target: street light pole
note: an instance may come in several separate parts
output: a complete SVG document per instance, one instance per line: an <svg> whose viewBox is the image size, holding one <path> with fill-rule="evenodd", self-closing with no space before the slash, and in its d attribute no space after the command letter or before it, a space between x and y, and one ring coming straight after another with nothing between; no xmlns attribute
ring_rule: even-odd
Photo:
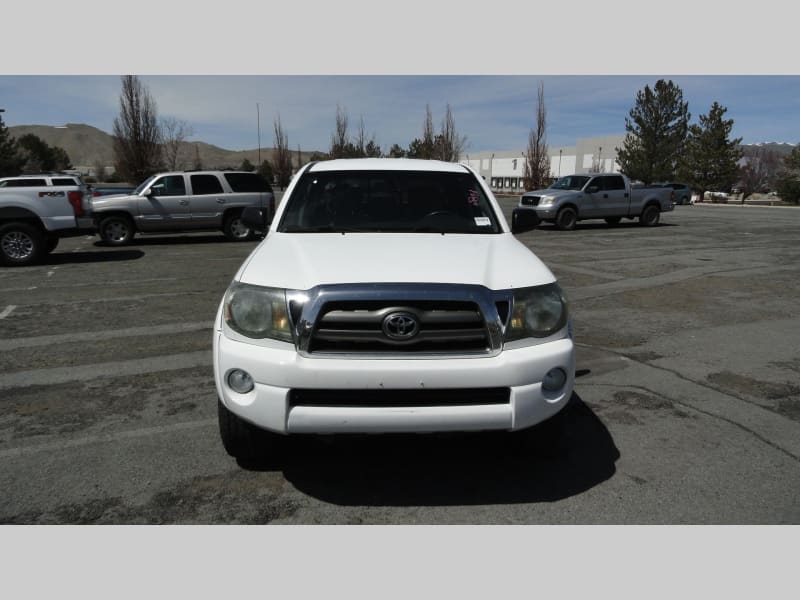
<svg viewBox="0 0 800 600"><path fill-rule="evenodd" d="M561 160L563 149L559 149L559 159L558 176L560 180L561 164Z"/></svg>
<svg viewBox="0 0 800 600"><path fill-rule="evenodd" d="M256 103L257 111L257 125L258 147L258 168L260 169L262 164L261 159L261 155L260 132L260 110L259 103Z"/></svg>

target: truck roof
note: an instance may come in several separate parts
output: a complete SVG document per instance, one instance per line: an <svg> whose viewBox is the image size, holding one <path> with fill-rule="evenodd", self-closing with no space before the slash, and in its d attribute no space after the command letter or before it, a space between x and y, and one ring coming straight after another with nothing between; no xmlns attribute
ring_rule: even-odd
<svg viewBox="0 0 800 600"><path fill-rule="evenodd" d="M464 173L468 171L466 167L460 164L434 160L399 158L359 158L355 159L336 159L317 162L308 170L313 172L359 170L380 170L447 172Z"/></svg>

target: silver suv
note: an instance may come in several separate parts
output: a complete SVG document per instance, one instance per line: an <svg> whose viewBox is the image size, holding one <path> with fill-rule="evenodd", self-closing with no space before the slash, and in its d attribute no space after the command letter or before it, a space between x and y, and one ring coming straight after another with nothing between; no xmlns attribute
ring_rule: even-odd
<svg viewBox="0 0 800 600"><path fill-rule="evenodd" d="M252 239L255 233L241 222L241 213L245 207L258 207L271 216L274 211L274 196L268 182L258 174L244 171L188 171L156 174L144 181L129 195L105 197L95 197L91 202L97 230L102 240L111 245L124 245L130 243L136 233L221 230L230 240L239 241Z"/></svg>

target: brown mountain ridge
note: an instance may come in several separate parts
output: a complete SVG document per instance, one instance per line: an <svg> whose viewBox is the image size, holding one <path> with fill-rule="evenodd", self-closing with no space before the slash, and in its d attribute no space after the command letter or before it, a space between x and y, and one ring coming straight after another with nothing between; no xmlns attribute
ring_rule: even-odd
<svg viewBox="0 0 800 600"><path fill-rule="evenodd" d="M49 145L63 148L67 153L74 167L81 170L93 169L100 164L110 168L113 164L112 135L90 125L69 123L64 126L30 125L22 125L7 127L12 137L17 138L27 134L34 134ZM254 165L258 164L258 149L235 151L222 148L199 141L183 142L180 157L180 168L192 168L198 155L204 169L238 168L246 158ZM274 149L261 147L261 160L272 160ZM312 151L301 151L301 159L303 164L310 159ZM296 163L297 150L292 151L292 160Z"/></svg>

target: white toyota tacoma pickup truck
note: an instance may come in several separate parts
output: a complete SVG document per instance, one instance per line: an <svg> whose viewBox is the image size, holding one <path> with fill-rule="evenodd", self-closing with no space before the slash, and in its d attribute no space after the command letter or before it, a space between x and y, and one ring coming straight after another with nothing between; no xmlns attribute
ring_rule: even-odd
<svg viewBox="0 0 800 600"><path fill-rule="evenodd" d="M472 169L460 164L408 159L349 159L309 163L294 177L262 241L238 270L218 309L213 336L213 359L221 439L229 455L245 460L280 448L281 436L298 433L322 434L507 430L517 440L530 440L534 445L555 443L561 427L561 411L572 395L575 367L574 346L566 299L550 270L513 235L492 192ZM539 220L527 221L531 210L514 210L514 233L532 229ZM248 208L242 218L258 229L257 210Z"/></svg>

